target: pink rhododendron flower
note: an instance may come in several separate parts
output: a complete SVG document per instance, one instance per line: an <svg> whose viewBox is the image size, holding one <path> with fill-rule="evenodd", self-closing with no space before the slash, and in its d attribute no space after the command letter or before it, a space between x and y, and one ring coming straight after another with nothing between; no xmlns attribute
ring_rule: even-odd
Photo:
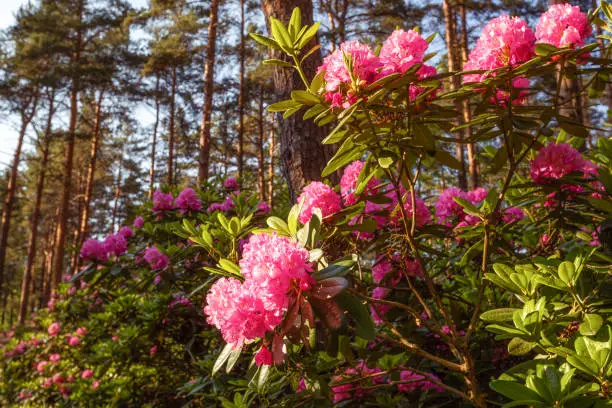
<svg viewBox="0 0 612 408"><path fill-rule="evenodd" d="M262 346L255 356L255 361L257 365L257 366L266 365L272 365L273 363L273 357L271 352L267 347L263 346Z"/></svg>
<svg viewBox="0 0 612 408"><path fill-rule="evenodd" d="M61 360L61 355L57 353L55 353L50 355L49 359L51 363L55 364Z"/></svg>
<svg viewBox="0 0 612 408"><path fill-rule="evenodd" d="M344 43L330 55L324 58L323 63L318 69L318 72L324 71L326 98L331 103L332 107L340 107L347 108L358 100L357 94L362 87L376 81L380 76L381 60L371 50L368 46L357 41L351 41ZM347 65L345 63L345 55L352 60L352 72L349 72ZM354 84L351 75L355 80Z"/></svg>
<svg viewBox="0 0 612 408"><path fill-rule="evenodd" d="M265 213L269 213L271 211L270 207L267 202L263 201L259 203L257 207L257 211Z"/></svg>
<svg viewBox="0 0 612 408"><path fill-rule="evenodd" d="M378 260L372 269L372 274L373 280L375 284L380 284L384 279L393 269L393 265L387 257L383 257Z"/></svg>
<svg viewBox="0 0 612 408"><path fill-rule="evenodd" d="M81 374L81 378L84 379L88 379L92 377L93 375L93 371L89 369L85 369Z"/></svg>
<svg viewBox="0 0 612 408"><path fill-rule="evenodd" d="M169 262L168 257L164 254L154 245L150 247L145 251L144 258L145 260L150 266L153 270L161 270L167 267Z"/></svg>
<svg viewBox="0 0 612 408"><path fill-rule="evenodd" d="M239 188L239 185L237 181L234 177L229 177L224 180L224 184L223 185L225 189L230 190L234 190Z"/></svg>
<svg viewBox="0 0 612 408"><path fill-rule="evenodd" d="M344 201L345 205L349 206L354 204L357 202L357 198L354 193L357 187L357 181L364 164L363 162L358 160L351 163L345 168L340 182L341 190L341 194ZM368 182L364 192L365 195L370 195L375 193L377 185L379 184L379 180L373 177Z"/></svg>
<svg viewBox="0 0 612 408"><path fill-rule="evenodd" d="M469 201L469 197L467 193L460 189L455 187L449 187L441 193L436 204L436 216L438 220L444 223L452 219L460 219L464 216L463 208L459 204L455 202L454 197L462 198Z"/></svg>
<svg viewBox="0 0 612 408"><path fill-rule="evenodd" d="M127 243L126 239L123 235L119 234L114 234L107 237L104 242L104 246L106 250L109 254L113 254L117 256L124 254L127 250Z"/></svg>
<svg viewBox="0 0 612 408"><path fill-rule="evenodd" d="M399 29L393 32L385 41L382 46L379 55L383 67L382 71L384 75L388 75L392 73L404 73L416 64L422 63L425 52L428 47L427 41L421 37L419 33L415 30L406 31Z"/></svg>
<svg viewBox="0 0 612 408"><path fill-rule="evenodd" d="M591 162L583 158L580 152L567 143L557 143L552 142L540 150L537 156L531 163L530 174L534 182L544 184L551 180L558 180L573 172L582 172L585 176L597 174L596 166Z"/></svg>
<svg viewBox="0 0 612 408"><path fill-rule="evenodd" d="M521 208L515 207L510 207L505 210L503 214L503 219L504 223L508 224L513 223L519 221L525 217L525 215Z"/></svg>
<svg viewBox="0 0 612 408"><path fill-rule="evenodd" d="M272 331L282 320L284 312L288 310L290 290L307 290L313 282L310 276L311 268L308 251L297 243L286 237L268 234L257 234L250 237L243 249L243 256L240 262L241 273L245 276L244 284L235 279L221 278L213 285L206 298L207 304L204 310L209 324L214 325L220 330L225 341L239 348L245 341L263 337L267 331Z"/></svg>
<svg viewBox="0 0 612 408"><path fill-rule="evenodd" d="M96 390L97 389L98 389L100 384L99 380L95 380L92 385L92 389Z"/></svg>
<svg viewBox="0 0 612 408"><path fill-rule="evenodd" d="M487 194L487 190L481 187L474 189L468 192L467 193L467 200L472 203L472 204L477 205L482 202L486 198Z"/></svg>
<svg viewBox="0 0 612 408"><path fill-rule="evenodd" d="M309 185L305 186L302 193L297 200L298 204L302 205L302 209L298 220L303 224L306 224L311 219L314 208L320 208L323 217L326 217L340 211L342 207L340 195L333 191L333 189L327 185L321 182L313 181Z"/></svg>
<svg viewBox="0 0 612 408"><path fill-rule="evenodd" d="M506 15L503 15L490 21L485 27L475 47L470 53L468 60L464 65L464 70L492 70L503 67L518 65L529 60L535 56L535 36L524 20ZM483 82L491 74L484 73L480 74L469 74L464 76L465 82ZM514 78L513 83L513 88L525 88L529 87L529 81L525 78ZM510 96L507 91L498 91L494 102L507 103ZM513 100L512 104L521 103L524 99L527 92L521 91L517 100Z"/></svg>
<svg viewBox="0 0 612 408"><path fill-rule="evenodd" d="M417 227L421 227L427 224L431 223L431 214L429 209L421 198L417 196L415 199L416 208L415 221ZM399 224L402 216L401 212L397 203L397 197L395 193L387 195L395 200L390 209L391 213L390 223L394 225ZM402 197L405 213L410 223L413 215L411 196L406 194Z"/></svg>
<svg viewBox="0 0 612 408"><path fill-rule="evenodd" d="M586 38L591 34L592 28L585 13L581 12L579 7L568 4L554 4L549 7L548 11L542 14L536 29L536 37L538 42L550 44L558 48L566 46L579 47L583 45Z"/></svg>
<svg viewBox="0 0 612 408"><path fill-rule="evenodd" d="M158 284L162 281L162 277L161 274L157 274L154 279L154 285L160 285Z"/></svg>
<svg viewBox="0 0 612 408"><path fill-rule="evenodd" d="M133 223L133 227L138 228L142 228L144 224L144 220L143 217L139 216L135 218Z"/></svg>
<svg viewBox="0 0 612 408"><path fill-rule="evenodd" d="M156 354L158 349L159 348L155 345L150 348L150 355L152 356Z"/></svg>
<svg viewBox="0 0 612 408"><path fill-rule="evenodd" d="M43 382L42 386L45 388L52 386L53 382L51 378L46 378Z"/></svg>
<svg viewBox="0 0 612 408"><path fill-rule="evenodd" d="M153 212L159 212L168 211L173 209L173 197L171 193L164 193L160 190L156 190L153 195L153 209L152 207Z"/></svg>
<svg viewBox="0 0 612 408"><path fill-rule="evenodd" d="M20 391L18 395L18 399L21 400L26 400L30 399L33 395L32 392L28 391Z"/></svg>
<svg viewBox="0 0 612 408"><path fill-rule="evenodd" d="M55 322L51 324L48 329L48 334L53 337L58 335L60 333L61 327L59 323Z"/></svg>
<svg viewBox="0 0 612 408"><path fill-rule="evenodd" d="M83 244L81 248L80 253L81 258L89 261L96 262L107 262L108 258L106 247L103 243L97 240L93 239L87 239Z"/></svg>
<svg viewBox="0 0 612 408"><path fill-rule="evenodd" d="M69 336L68 339L68 343L70 347L74 347L79 345L81 341L79 337L75 336Z"/></svg>
<svg viewBox="0 0 612 408"><path fill-rule="evenodd" d="M188 211L198 211L201 209L202 205L201 201L196 192L191 188L185 188L178 196L175 200L175 206L180 209L180 213L184 213Z"/></svg>
<svg viewBox="0 0 612 408"><path fill-rule="evenodd" d="M377 303L375 303L370 306L370 310L374 323L378 326L383 325L385 321L382 317L383 317L386 312L391 309L391 306ZM390 291L383 287L376 287L372 293L372 298L377 299L384 299Z"/></svg>
<svg viewBox="0 0 612 408"><path fill-rule="evenodd" d="M56 373L52 378L52 382L55 384L60 384L65 382L65 380L62 374L63 373Z"/></svg>
<svg viewBox="0 0 612 408"><path fill-rule="evenodd" d="M433 374L427 374L427 377L413 372L409 370L403 370L400 374L400 380L408 382L403 384L398 384L398 389L403 392L411 392L420 388L422 391L431 390L438 392L443 392L444 389L427 379L427 378L439 381L441 380Z"/></svg>
<svg viewBox="0 0 612 408"><path fill-rule="evenodd" d="M119 230L118 235L119 235L125 238L126 240L131 238L134 236L134 232L130 227L126 226L124 226Z"/></svg>
<svg viewBox="0 0 612 408"><path fill-rule="evenodd" d="M88 332L87 328L85 326L81 326L83 327L79 327L76 331L76 334L81 337L84 337Z"/></svg>
<svg viewBox="0 0 612 408"><path fill-rule="evenodd" d="M423 80L427 78L431 77L437 74L437 69L433 66L423 64L416 72L419 80ZM422 87L417 84L411 84L409 90L409 94L410 100L414 100L426 90L427 88ZM434 97L440 88L438 88L427 97Z"/></svg>
<svg viewBox="0 0 612 408"><path fill-rule="evenodd" d="M49 363L48 361L43 361L45 360L41 361L36 365L36 369L39 373L43 373L45 368Z"/></svg>
<svg viewBox="0 0 612 408"><path fill-rule="evenodd" d="M364 385L381 384L385 381L383 375L372 376L383 371L379 368L368 368L363 360L358 360L357 364L354 367L348 368L341 374L332 377L332 391L334 392L333 398L334 404L349 399L361 399L367 394L374 391L363 388ZM340 382L366 376L371 376L362 382L360 382L333 386L334 382Z"/></svg>

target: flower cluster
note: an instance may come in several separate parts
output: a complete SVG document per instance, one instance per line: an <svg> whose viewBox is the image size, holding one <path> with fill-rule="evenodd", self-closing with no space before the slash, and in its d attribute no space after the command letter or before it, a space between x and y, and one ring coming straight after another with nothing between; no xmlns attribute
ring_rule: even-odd
<svg viewBox="0 0 612 408"><path fill-rule="evenodd" d="M585 177L597 174L597 169L595 164L583 158L580 152L567 143L556 143L552 142L540 150L536 158L531 162L530 175L534 182L541 184L560 179L573 172L581 172Z"/></svg>
<svg viewBox="0 0 612 408"><path fill-rule="evenodd" d="M585 13L581 12L579 7L568 4L554 4L541 16L535 34L538 42L549 44L559 48L567 46L574 47L579 47L583 45L587 37L591 34L592 28Z"/></svg>
<svg viewBox="0 0 612 408"><path fill-rule="evenodd" d="M340 195L333 191L331 187L321 182L315 181L304 187L302 194L297 199L298 204L302 205L302 209L298 219L303 225L309 222L312 216L314 209L317 208L321 211L323 217L326 217L340 211L342 207Z"/></svg>
<svg viewBox="0 0 612 408"><path fill-rule="evenodd" d="M89 239L84 242L81 248L80 253L81 258L93 262L103 263L107 261L111 255L119 256L124 254L127 250L128 245L127 240L132 237L133 237L134 233L132 229L128 227L122 227L118 233L110 235L102 242L95 239Z"/></svg>
<svg viewBox="0 0 612 408"><path fill-rule="evenodd" d="M344 170L343 175L340 181L341 193L344 204L348 206L355 204L359 198L355 194L355 192L359 175L364 166L363 162L358 160L351 163ZM373 176L368 182L364 190L364 195L369 195L374 194L380 181Z"/></svg>
<svg viewBox="0 0 612 408"><path fill-rule="evenodd" d="M244 282L231 278L221 278L211 288L206 298L207 304L204 309L208 322L220 330L225 341L236 348L240 347L247 341L263 338L266 332L272 331L282 321L283 315L288 309L290 291L308 290L313 282L310 274L312 267L308 261L309 255L307 250L289 238L268 234L258 234L250 237L243 249L243 256L240 262L241 271L244 277Z"/></svg>

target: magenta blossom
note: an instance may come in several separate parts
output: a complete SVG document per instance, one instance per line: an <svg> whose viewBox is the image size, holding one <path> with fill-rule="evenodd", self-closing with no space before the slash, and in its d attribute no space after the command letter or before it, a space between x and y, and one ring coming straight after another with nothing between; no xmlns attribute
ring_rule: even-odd
<svg viewBox="0 0 612 408"><path fill-rule="evenodd" d="M60 332L61 328L59 323L55 322L51 324L48 329L48 334L52 337L53 337L57 336Z"/></svg>
<svg viewBox="0 0 612 408"><path fill-rule="evenodd" d="M171 193L164 193L160 190L156 190L153 195L153 209L152 207L153 212L160 212L169 211L174 208L173 203L173 197Z"/></svg>
<svg viewBox="0 0 612 408"><path fill-rule="evenodd" d="M237 181L234 177L229 177L225 179L223 185L225 189L230 190L235 190L239 188L239 185Z"/></svg>
<svg viewBox="0 0 612 408"><path fill-rule="evenodd" d="M134 219L133 226L133 227L138 228L142 228L144 224L144 220L143 217L139 216L138 216Z"/></svg>
<svg viewBox="0 0 612 408"><path fill-rule="evenodd" d="M596 166L591 162L583 158L580 152L567 143L557 143L552 142L540 150L537 156L531 163L530 173L533 181L539 184L545 184L550 181L560 179L573 172L582 172L584 176L595 175L597 172Z"/></svg>
<svg viewBox="0 0 612 408"><path fill-rule="evenodd" d="M263 201L259 203L257 207L257 211L265 213L269 213L271 211L270 207L267 202Z"/></svg>
<svg viewBox="0 0 612 408"><path fill-rule="evenodd" d="M268 366L273 364L273 358L272 354L270 350L264 346L262 346L255 356L255 361L257 366L265 365L269 365Z"/></svg>
<svg viewBox="0 0 612 408"><path fill-rule="evenodd" d="M161 270L167 267L169 262L168 257L164 254L155 246L150 247L145 251L144 258L146 262L150 265L153 270Z"/></svg>
<svg viewBox="0 0 612 408"><path fill-rule="evenodd" d="M539 43L543 43L550 44L558 48L567 46L574 47L579 47L583 45L587 37L591 34L592 28L585 13L581 12L579 7L568 4L552 4L546 12L541 15L539 23L536 28L536 37Z"/></svg>
<svg viewBox="0 0 612 408"><path fill-rule="evenodd" d="M119 230L118 234L124 237L126 240L131 238L134 236L134 232L130 227L126 226L124 226Z"/></svg>
<svg viewBox="0 0 612 408"><path fill-rule="evenodd" d="M340 182L341 190L341 194L344 201L345 205L349 206L355 204L358 198L355 194L355 191L357 187L357 181L364 164L363 162L358 160L351 163L345 168ZM379 183L378 179L372 177L368 182L366 187L364 190L364 194L369 195L376 193L376 188Z"/></svg>
<svg viewBox="0 0 612 408"><path fill-rule="evenodd" d="M185 188L178 196L175 200L175 206L179 209L182 214L188 211L198 211L201 209L202 205L201 201L196 192L191 188Z"/></svg>
<svg viewBox="0 0 612 408"><path fill-rule="evenodd" d="M419 33L415 30L404 31L400 29L394 31L385 41L381 48L379 56L383 65L382 71L384 75L388 75L392 73L404 73L414 65L422 63L425 53L428 47L427 41L421 37Z"/></svg>
<svg viewBox="0 0 612 408"><path fill-rule="evenodd" d="M309 185L305 186L302 193L298 198L297 203L303 206L298 220L303 224L309 223L315 208L320 209L323 217L326 217L340 211L342 207L340 195L333 191L333 189L327 185L321 182L313 181Z"/></svg>
<svg viewBox="0 0 612 408"><path fill-rule="evenodd" d="M57 353L55 353L50 355L49 359L51 363L55 364L61 360L61 355Z"/></svg>
<svg viewBox="0 0 612 408"><path fill-rule="evenodd" d="M82 372L81 377L83 379L88 379L92 377L93 375L93 371L89 369L87 369Z"/></svg>
<svg viewBox="0 0 612 408"><path fill-rule="evenodd" d="M105 239L104 244L106 250L108 254L113 254L117 256L124 254L127 250L127 242L125 237L119 233L120 234L114 234L109 236Z"/></svg>
<svg viewBox="0 0 612 408"><path fill-rule="evenodd" d="M106 262L108 259L107 251L104 243L94 239L87 239L83 244L81 248L80 253L81 258L93 262Z"/></svg>

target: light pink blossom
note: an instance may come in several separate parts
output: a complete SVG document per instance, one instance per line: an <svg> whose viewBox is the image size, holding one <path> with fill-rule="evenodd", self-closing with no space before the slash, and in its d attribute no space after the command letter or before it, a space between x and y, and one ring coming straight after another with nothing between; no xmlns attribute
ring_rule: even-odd
<svg viewBox="0 0 612 408"><path fill-rule="evenodd" d="M552 142L541 149L536 157L531 163L530 174L534 182L541 184L545 184L550 181L560 179L573 172L582 172L584 176L593 175L597 174L596 166L591 162L583 158L580 152L567 143L557 143Z"/></svg>
<svg viewBox="0 0 612 408"><path fill-rule="evenodd" d="M311 219L314 209L316 208L320 209L323 217L326 217L340 211L342 207L340 195L333 191L333 189L327 185L321 182L313 181L309 185L305 186L302 193L297 200L298 204L302 205L302 209L298 219L302 224L306 224Z"/></svg>
<svg viewBox="0 0 612 408"><path fill-rule="evenodd" d="M51 324L48 329L48 334L52 337L56 336L60 333L61 327L59 323L55 322Z"/></svg>
<svg viewBox="0 0 612 408"><path fill-rule="evenodd" d="M359 175L364 165L364 162L358 160L351 163L345 168L340 182L341 190L341 194L344 201L345 205L349 206L355 204L358 198L355 194L355 192ZM364 195L370 195L376 193L376 188L380 181L373 176L368 182L364 190Z"/></svg>
<svg viewBox="0 0 612 408"><path fill-rule="evenodd" d="M416 64L422 63L426 51L428 47L427 41L421 37L419 33L415 30L406 31L399 29L396 30L386 39L381 48L379 56L383 67L382 71L384 75L388 75L392 73L404 73Z"/></svg>
<svg viewBox="0 0 612 408"><path fill-rule="evenodd" d="M541 15L539 22L536 28L536 37L538 42L549 44L559 48L564 46L579 47L583 45L586 38L592 33L592 26L589 24L587 15L580 11L579 6L574 6L567 4L552 4L547 11Z"/></svg>

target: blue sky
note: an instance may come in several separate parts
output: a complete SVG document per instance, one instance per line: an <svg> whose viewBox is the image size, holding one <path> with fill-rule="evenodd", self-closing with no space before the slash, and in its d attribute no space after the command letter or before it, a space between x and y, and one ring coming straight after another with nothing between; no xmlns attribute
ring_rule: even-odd
<svg viewBox="0 0 612 408"><path fill-rule="evenodd" d="M0 168L9 165L12 159L17 140L18 133L16 129L18 125L14 118L8 117L0 118ZM21 5L27 4L29 0L0 0L0 29L4 29L11 25L15 19L14 15ZM144 7L148 4L148 0L130 0L135 7Z"/></svg>

